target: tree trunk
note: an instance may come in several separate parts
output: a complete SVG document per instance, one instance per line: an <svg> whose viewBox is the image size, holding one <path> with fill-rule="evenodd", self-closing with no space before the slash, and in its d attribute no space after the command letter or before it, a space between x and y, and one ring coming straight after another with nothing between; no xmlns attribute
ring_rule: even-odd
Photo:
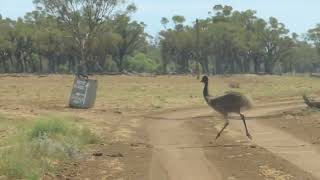
<svg viewBox="0 0 320 180"><path fill-rule="evenodd" d="M118 63L117 64L119 72L123 72L124 70L123 63L124 57L125 56L121 53L119 56Z"/></svg>
<svg viewBox="0 0 320 180"><path fill-rule="evenodd" d="M162 72L164 73L162 74L167 74L167 63L165 62L164 61L162 65L163 65L162 69L163 68Z"/></svg>
<svg viewBox="0 0 320 180"><path fill-rule="evenodd" d="M216 73L218 74L222 74L223 72L223 70L221 58L218 58L216 61Z"/></svg>
<svg viewBox="0 0 320 180"><path fill-rule="evenodd" d="M230 61L231 69L231 73L234 74L236 73L235 62L234 58L233 57Z"/></svg>
<svg viewBox="0 0 320 180"><path fill-rule="evenodd" d="M23 73L25 68L24 65L24 61L22 57L20 57L19 64L20 66L19 73Z"/></svg>
<svg viewBox="0 0 320 180"><path fill-rule="evenodd" d="M72 73L72 67L74 66L73 62L73 58L72 60L70 56L69 58L68 63L68 73Z"/></svg>
<svg viewBox="0 0 320 180"><path fill-rule="evenodd" d="M195 67L196 65L195 72L197 76L198 81L200 78L201 73L200 69L200 65L199 64L201 63L196 62L196 63Z"/></svg>
<svg viewBox="0 0 320 180"><path fill-rule="evenodd" d="M253 61L254 65L254 70L257 75L260 71L260 65L259 61L257 57L254 57Z"/></svg>
<svg viewBox="0 0 320 180"><path fill-rule="evenodd" d="M251 69L250 71L250 63L249 59L245 58L244 60L243 58L243 69L244 73L250 73Z"/></svg>
<svg viewBox="0 0 320 180"><path fill-rule="evenodd" d="M265 72L268 74L273 74L273 66L270 59L269 58L265 61L264 66L265 64Z"/></svg>
<svg viewBox="0 0 320 180"><path fill-rule="evenodd" d="M205 57L203 57L202 60L203 64L202 68L203 72L204 73L208 75L210 74L209 69L209 62L207 58Z"/></svg>
<svg viewBox="0 0 320 180"><path fill-rule="evenodd" d="M13 58L14 57L10 56L10 69L11 73L14 68L14 65Z"/></svg>
<svg viewBox="0 0 320 180"><path fill-rule="evenodd" d="M5 73L9 73L9 68L7 62L6 64L6 59L4 59L2 60L3 64L4 70Z"/></svg>
<svg viewBox="0 0 320 180"><path fill-rule="evenodd" d="M43 60L41 55L39 55L39 72L40 74L43 73Z"/></svg>
<svg viewBox="0 0 320 180"><path fill-rule="evenodd" d="M84 47L84 45L81 46L80 55L80 60L77 71L77 74L80 74L87 75L87 70L86 59L86 55Z"/></svg>

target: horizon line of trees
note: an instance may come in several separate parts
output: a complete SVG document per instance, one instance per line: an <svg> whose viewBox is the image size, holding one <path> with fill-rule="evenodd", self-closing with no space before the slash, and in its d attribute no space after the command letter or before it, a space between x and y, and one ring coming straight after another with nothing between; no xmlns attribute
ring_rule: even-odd
<svg viewBox="0 0 320 180"><path fill-rule="evenodd" d="M171 73L184 74L201 72L206 74L263 73L289 73L318 72L320 67L320 24L308 31L304 37L300 37L295 33L290 33L286 26L274 17L270 17L267 21L257 16L255 10L236 11L231 6L215 5L207 18L197 20L191 25L186 24L184 16L176 15L170 19L163 17L160 22L164 28L156 37L152 37L145 32L146 25L142 22L132 20L132 14L138 10L134 4L127 4L122 0L34 0L36 10L26 14L23 18L15 20L0 17L0 73L102 73L125 72L143 72L164 74ZM171 20L173 27L168 27Z"/></svg>
<svg viewBox="0 0 320 180"><path fill-rule="evenodd" d="M277 73L300 72L308 72L317 71L320 60L320 40L320 25L313 29L309 30L306 37L300 37L295 33L289 34L289 30L285 26L274 17L270 17L268 21L256 16L256 11L251 10L241 11L234 11L231 6L215 5L213 10L206 19L199 19L193 26L185 25L185 18L182 16L174 16L172 20L175 27L167 28L170 19L164 18L160 21L166 29L160 32L160 41L161 53L163 61L163 72L167 72L168 66L173 67L178 73L187 73L191 70L197 70L197 64L200 64L203 72L208 74L241 73L266 73L270 74Z"/></svg>

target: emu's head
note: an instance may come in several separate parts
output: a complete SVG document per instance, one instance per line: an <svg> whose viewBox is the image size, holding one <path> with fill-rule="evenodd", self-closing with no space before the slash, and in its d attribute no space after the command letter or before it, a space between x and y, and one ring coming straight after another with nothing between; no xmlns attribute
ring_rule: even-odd
<svg viewBox="0 0 320 180"><path fill-rule="evenodd" d="M209 79L207 76L203 76L201 82L204 83L208 83Z"/></svg>

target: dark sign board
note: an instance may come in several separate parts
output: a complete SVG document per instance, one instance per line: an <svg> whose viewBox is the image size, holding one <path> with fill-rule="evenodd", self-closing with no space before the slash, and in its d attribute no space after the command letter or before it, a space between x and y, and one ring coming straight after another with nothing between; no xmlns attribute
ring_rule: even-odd
<svg viewBox="0 0 320 180"><path fill-rule="evenodd" d="M70 98L69 106L73 108L77 108L86 109L93 107L95 102L96 96L97 86L97 82L98 81L85 78L81 78L77 76L74 81L73 87Z"/></svg>

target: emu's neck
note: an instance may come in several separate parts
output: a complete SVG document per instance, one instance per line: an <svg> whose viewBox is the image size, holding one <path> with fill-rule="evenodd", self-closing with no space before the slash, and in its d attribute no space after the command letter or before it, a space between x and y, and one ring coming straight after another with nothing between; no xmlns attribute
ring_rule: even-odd
<svg viewBox="0 0 320 180"><path fill-rule="evenodd" d="M203 94L204 98L208 97L209 96L208 87L208 82L206 82L203 90Z"/></svg>

